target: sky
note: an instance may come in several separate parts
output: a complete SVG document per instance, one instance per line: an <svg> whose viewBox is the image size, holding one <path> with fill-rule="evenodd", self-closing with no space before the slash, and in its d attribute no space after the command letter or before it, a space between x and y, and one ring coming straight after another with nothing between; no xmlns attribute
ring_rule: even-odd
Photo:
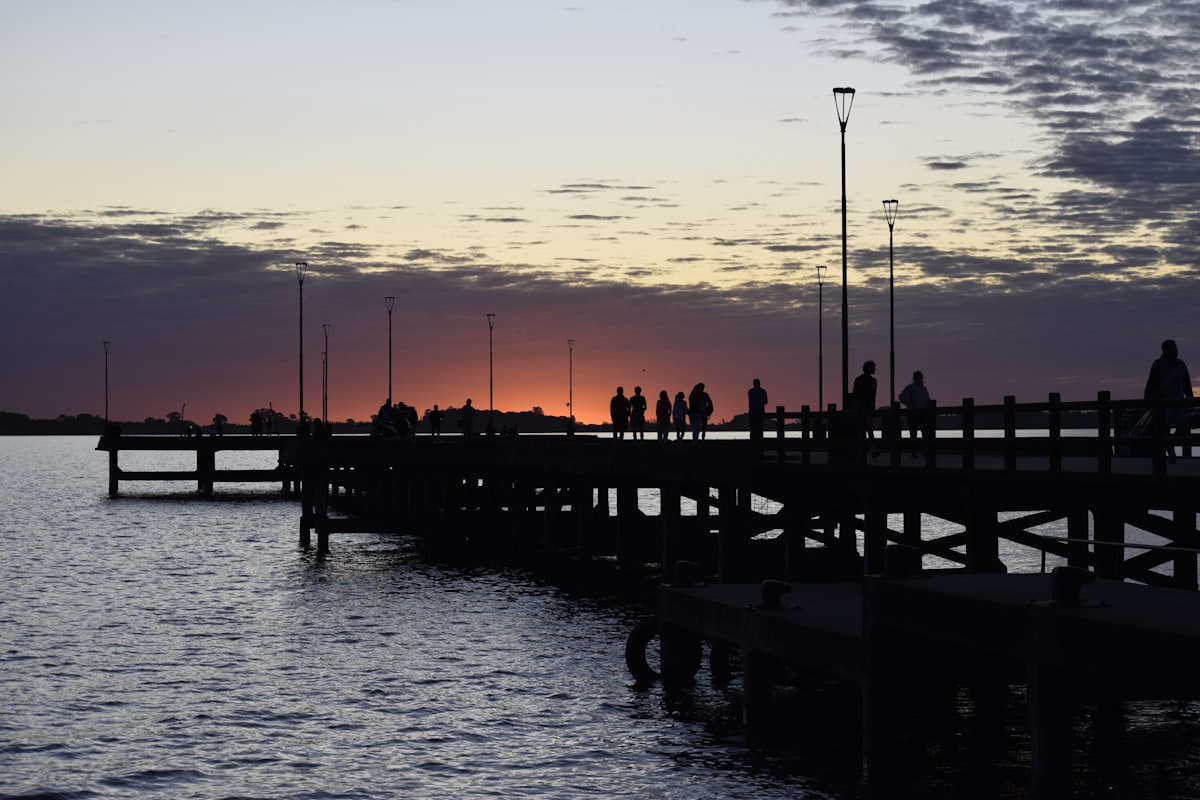
<svg viewBox="0 0 1200 800"><path fill-rule="evenodd" d="M239 422L266 405L286 414L304 410L336 420L369 418L389 395L410 405L534 410L600 423L617 385L656 397L706 383L718 421L746 411L746 389L760 377L772 407L841 403L844 351L849 382L868 358L878 363L879 404L901 390L918 368L938 403L1043 402L1052 391L1069 400L1138 397L1163 338L1176 339L1183 359L1200 360L1196 325L1200 230L1200 3L1195 0L1039 0L1028 2L817 0L253 0L166 3L148 0L4 0L0 23L0 410L47 418L84 413L134 421L178 411L202 423L218 413ZM843 136L832 89L856 89ZM843 285L842 163L846 187L846 280ZM899 204L890 230L882 208L888 198ZM302 285L293 264L308 263Z"/></svg>

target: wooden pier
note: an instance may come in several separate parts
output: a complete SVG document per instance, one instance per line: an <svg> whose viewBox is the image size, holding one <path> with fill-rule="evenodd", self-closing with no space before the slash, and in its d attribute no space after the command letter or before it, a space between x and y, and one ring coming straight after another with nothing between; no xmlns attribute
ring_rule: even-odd
<svg viewBox="0 0 1200 800"><path fill-rule="evenodd" d="M216 483L278 483L284 493L299 489L297 482L298 472L294 464L295 442L291 437L267 436L117 436L102 436L96 449L109 453L108 490L110 496L118 496L121 483L159 481L195 483L197 493L212 497ZM170 452L195 453L195 470L126 470L120 466L119 455L123 452ZM267 469L217 469L217 454L222 451L276 451L279 455L276 467Z"/></svg>
<svg viewBox="0 0 1200 800"><path fill-rule="evenodd" d="M197 470L173 476L210 494L214 482L244 476L219 473L212 464L216 448L278 448L279 466L249 479L277 481L300 496L299 542L328 554L332 535L386 530L418 536L431 548L543 566L560 578L659 584L656 616L631 635L627 655L637 678L659 670L667 680L689 681L696 671L702 641L722 660L732 650L739 652L748 719L771 697L768 663L785 662L854 683L861 693L864 753L869 770L882 774L897 725L895 707L916 674L1024 683L1034 738L1034 798L1060 798L1070 777L1070 699L1077 696L1200 698L1200 595L1198 587L1200 460L1187 457L1193 438L1173 439L1160 428L1129 434L1146 406L1101 395L1093 402L1004 403L928 409L918 419L924 436L914 442L907 434L909 413L895 408L872 417L875 438L866 439L864 416L776 409L774 433L763 440L617 440L604 436L445 437L398 441L363 437L178 439L106 436L97 448L110 452L110 493L123 481L162 479L161 475L120 471L116 454L133 449L196 449ZM1054 574L1009 574L1003 556L1017 547L1060 565ZM662 666L654 670L638 661L640 649L654 636L661 642Z"/></svg>
<svg viewBox="0 0 1200 800"><path fill-rule="evenodd" d="M713 678L721 677L731 653L739 654L747 722L771 708L774 665L782 663L856 684L862 701L848 713L861 713L863 760L869 779L885 782L905 756L905 702L923 703L949 686L992 687L1025 686L1032 746L1031 796L1042 800L1072 795L1072 738L1075 709L1082 703L1109 704L1148 699L1200 699L1200 594L1103 579L1073 567L1058 567L1050 574L960 574L918 571L904 576L868 575L859 582L690 585L687 577L661 590L655 614L632 631L625 653L631 671L642 682L656 677L686 685L701 667L701 642L707 643ZM649 666L642 649L653 635L660 638L661 667Z"/></svg>

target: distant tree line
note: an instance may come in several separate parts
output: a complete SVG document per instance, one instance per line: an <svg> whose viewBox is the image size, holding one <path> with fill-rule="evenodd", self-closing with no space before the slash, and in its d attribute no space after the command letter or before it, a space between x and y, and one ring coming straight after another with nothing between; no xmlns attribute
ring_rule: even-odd
<svg viewBox="0 0 1200 800"><path fill-rule="evenodd" d="M106 419L92 414L62 415L52 419L35 419L21 413L0 411L0 435L101 435L105 432ZM245 423L230 422L224 414L216 414L212 422L201 423L183 418L179 411L171 411L162 418L149 417L141 421L117 421L121 433L131 435L212 435L216 433L216 423L219 418L221 432L225 434L251 434L251 427L248 416ZM570 428L570 417L545 415L540 407L529 411L519 412L494 411L494 428L497 433L563 433ZM348 420L330 425L335 434L371 434L373 422ZM457 435L459 408L444 408L443 435ZM732 420L710 425L714 430L748 430L747 414L739 414ZM297 417L279 415L276 420L276 433L287 435L295 432ZM576 422L574 430L580 432L601 432L611 430L611 424L584 424ZM476 431L482 432L488 423L489 411L477 410ZM423 414L417 433L429 433L429 424Z"/></svg>

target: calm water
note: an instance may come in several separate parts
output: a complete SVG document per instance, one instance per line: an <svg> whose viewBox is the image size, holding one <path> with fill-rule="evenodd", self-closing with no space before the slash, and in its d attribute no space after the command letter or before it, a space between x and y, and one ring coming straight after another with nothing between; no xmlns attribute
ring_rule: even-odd
<svg viewBox="0 0 1200 800"><path fill-rule="evenodd" d="M0 797L341 798L848 798L908 796L909 789L867 793L857 781L855 706L831 686L780 690L780 724L750 736L741 726L737 676L728 689L713 688L704 669L694 690L680 694L632 686L623 662L623 645L637 610L613 601L573 596L519 573L441 565L425 560L408 539L371 535L335 536L332 556L322 561L297 546L297 507L260 486L206 502L181 485L128 486L116 500L106 497L106 454L94 451L95 437L0 438L1 540L0 595ZM976 748L967 722L945 720L930 741L920 789L924 797L1018 797L1025 794L1027 758L1019 699L1000 748ZM1136 718L1156 747L1195 741L1196 710L1170 704L1152 707ZM1197 768L1182 754L1147 797L1166 797Z"/></svg>

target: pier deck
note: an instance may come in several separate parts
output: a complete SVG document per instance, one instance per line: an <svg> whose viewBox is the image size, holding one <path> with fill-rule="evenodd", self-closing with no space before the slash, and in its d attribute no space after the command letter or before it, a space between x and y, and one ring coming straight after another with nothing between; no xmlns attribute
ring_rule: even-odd
<svg viewBox="0 0 1200 800"><path fill-rule="evenodd" d="M883 773L898 756L894 744L904 723L896 710L906 696L921 694L921 682L933 679L966 684L983 680L1025 683L1033 754L1033 796L1040 799L1070 796L1072 711L1079 702L1200 698L1200 594L1102 579L1080 585L1074 582L1087 574L1065 567L1053 574L918 574L901 578L867 577L856 583L751 584L663 587L658 596L655 627L661 639L662 675L669 680L687 683L699 667L697 643L706 640L712 652L714 678L729 646L740 654L747 721L771 706L770 663L779 662L858 684L862 700L864 764ZM632 672L639 673L637 654L627 655Z"/></svg>

